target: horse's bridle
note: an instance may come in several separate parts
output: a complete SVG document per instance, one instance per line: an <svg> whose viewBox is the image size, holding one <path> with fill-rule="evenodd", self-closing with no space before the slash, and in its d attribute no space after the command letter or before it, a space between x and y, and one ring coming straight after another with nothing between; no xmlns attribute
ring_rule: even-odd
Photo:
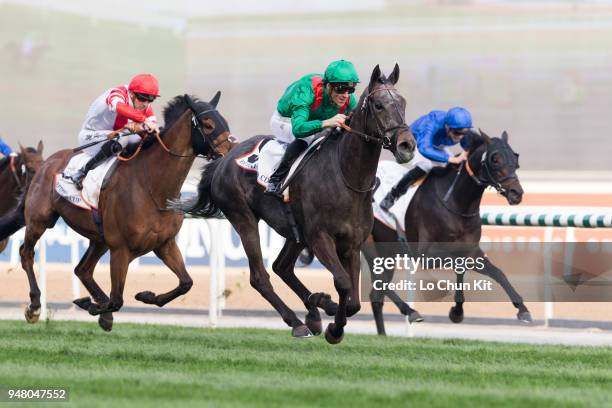
<svg viewBox="0 0 612 408"><path fill-rule="evenodd" d="M219 143L215 146L215 140L222 134L226 132L229 134L229 128L226 127L219 132L216 128L211 132L206 132L202 127L200 121L200 117L210 113L216 117L215 123L224 123L219 112L215 108L206 110L202 112L197 112L189 105L193 113L192 118L192 128L198 132L203 138L205 145L209 149L210 153L202 155L209 160L213 160L224 156L216 149L226 143L232 143L231 136L226 137ZM195 142L196 146L199 142Z"/></svg>
<svg viewBox="0 0 612 408"><path fill-rule="evenodd" d="M32 178L35 172L28 167L22 154L16 157L11 155L10 160L10 169L17 184L20 189L28 185ZM25 180L23 183L21 179L25 174ZM21 158L21 162L19 165L16 161Z"/></svg>
<svg viewBox="0 0 612 408"><path fill-rule="evenodd" d="M383 148L388 149L392 149L392 139L384 135L387 133L399 129L408 128L404 116L397 105L397 101L391 91L396 91L396 88L380 87L368 93L364 98L361 108L363 115L362 125L363 129L366 129L367 117L369 113L373 116L376 124L376 131L380 136L378 137L354 130L347 125L343 125L342 127L349 132L363 138L367 142L373 142L378 144L382 144ZM370 96L374 93L385 90L388 92L393 101L393 105L400 118L401 125L384 128L381 120L374 110L370 108Z"/></svg>
<svg viewBox="0 0 612 408"><path fill-rule="evenodd" d="M469 163L469 156L465 163L465 167L468 174L474 181L477 185L486 187L491 186L498 192L506 198L509 191L501 184L508 180L519 180L515 173L499 179L494 178L490 168L491 164L491 158L496 154L501 154L509 163L512 158L509 154L512 154L518 159L518 154L509 149L497 149L489 153L488 147L483 153L480 160L481 168L477 173L473 171ZM484 170L484 176L481 174Z"/></svg>

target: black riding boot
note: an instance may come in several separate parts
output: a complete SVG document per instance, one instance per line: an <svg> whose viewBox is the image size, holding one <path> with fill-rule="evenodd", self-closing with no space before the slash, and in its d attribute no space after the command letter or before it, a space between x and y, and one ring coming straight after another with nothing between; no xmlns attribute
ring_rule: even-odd
<svg viewBox="0 0 612 408"><path fill-rule="evenodd" d="M113 140L109 140L103 144L99 152L95 155L80 169L71 178L75 185L78 190L83 190L82 182L88 172L92 169L98 164L108 158L118 153L122 150L122 146L117 141Z"/></svg>
<svg viewBox="0 0 612 408"><path fill-rule="evenodd" d="M391 190L380 203L380 207L387 212L393 205L397 199L407 192L408 188L416 181L422 177L427 173L418 167L415 167L403 176L400 180Z"/></svg>
<svg viewBox="0 0 612 408"><path fill-rule="evenodd" d="M282 183L292 165L301 153L308 147L308 143L303 140L295 139L287 148L276 171L271 176L268 182L268 186L264 193L277 196L282 199L281 189Z"/></svg>

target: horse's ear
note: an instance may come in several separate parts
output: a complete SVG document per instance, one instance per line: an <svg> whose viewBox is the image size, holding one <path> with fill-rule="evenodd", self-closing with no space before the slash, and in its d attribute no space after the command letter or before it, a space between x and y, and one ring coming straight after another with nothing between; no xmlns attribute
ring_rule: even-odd
<svg viewBox="0 0 612 408"><path fill-rule="evenodd" d="M20 142L18 142L18 145L22 154L25 154L26 153L26 149L22 146Z"/></svg>
<svg viewBox="0 0 612 408"><path fill-rule="evenodd" d="M214 107L216 108L217 105L219 101L221 95L221 91L218 91L215 95L210 101L209 103Z"/></svg>
<svg viewBox="0 0 612 408"><path fill-rule="evenodd" d="M381 75L381 71L379 65L377 64L372 73L370 80L369 87L367 88L372 89L374 84L374 83L380 79Z"/></svg>
<svg viewBox="0 0 612 408"><path fill-rule="evenodd" d="M37 152L40 154L42 154L44 145L43 144L42 140L41 139L38 143L37 148Z"/></svg>
<svg viewBox="0 0 612 408"><path fill-rule="evenodd" d="M396 63L392 73L391 74L388 78L388 79L391 83L395 85L398 81L400 72L399 65Z"/></svg>
<svg viewBox="0 0 612 408"><path fill-rule="evenodd" d="M503 132L501 137L504 142L508 143L508 135L506 131Z"/></svg>
<svg viewBox="0 0 612 408"><path fill-rule="evenodd" d="M490 137L479 128L479 132L485 144L486 143L490 143L491 139Z"/></svg>

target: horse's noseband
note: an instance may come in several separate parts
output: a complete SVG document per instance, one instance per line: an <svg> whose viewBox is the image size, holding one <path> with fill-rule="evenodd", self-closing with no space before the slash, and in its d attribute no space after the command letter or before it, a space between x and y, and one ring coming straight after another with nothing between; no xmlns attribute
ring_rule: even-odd
<svg viewBox="0 0 612 408"><path fill-rule="evenodd" d="M220 135L226 131L230 131L227 128L219 130L216 129L211 132L208 132L203 129L199 119L204 115L211 113L217 118L213 121L215 125L219 123L222 124L221 116L217 110L218 109L210 109L200 112L196 112L193 107L189 104L190 108L194 114L192 116L192 128L198 132L202 136L203 144L198 138L194 138L193 144L197 151L204 151L208 150L209 154L202 154L209 160L214 160L223 156L216 148L214 142ZM228 137L224 142L219 144L220 145L229 141Z"/></svg>

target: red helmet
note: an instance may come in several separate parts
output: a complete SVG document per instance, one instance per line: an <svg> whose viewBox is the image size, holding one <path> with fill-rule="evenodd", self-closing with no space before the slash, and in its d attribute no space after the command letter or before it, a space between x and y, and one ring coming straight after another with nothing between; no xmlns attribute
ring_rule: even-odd
<svg viewBox="0 0 612 408"><path fill-rule="evenodd" d="M130 82L128 90L137 93L151 95L159 97L159 88L157 79L153 75L149 74L139 74L134 77Z"/></svg>

